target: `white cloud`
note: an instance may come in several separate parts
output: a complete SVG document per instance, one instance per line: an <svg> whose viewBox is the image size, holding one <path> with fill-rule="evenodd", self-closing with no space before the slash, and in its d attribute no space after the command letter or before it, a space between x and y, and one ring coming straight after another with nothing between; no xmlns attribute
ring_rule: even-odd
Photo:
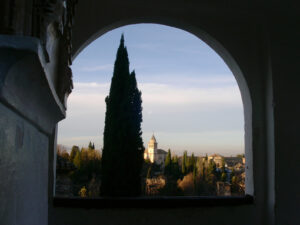
<svg viewBox="0 0 300 225"><path fill-rule="evenodd" d="M235 85L217 88L185 88L172 85L152 83L140 83L139 87L142 92L143 107L145 115L153 115L157 116L170 113L188 112L190 110L202 111L219 110L232 107L240 109L242 108L242 103L239 91ZM75 87L74 91L70 96L68 100L68 107L67 116L74 116L78 117L84 115L91 117L104 114L106 109L105 99L109 92L110 83L75 83Z"/></svg>
<svg viewBox="0 0 300 225"><path fill-rule="evenodd" d="M109 88L110 84L108 83L103 83L89 82L85 83L81 82L76 82L75 81L74 86L76 89L79 88Z"/></svg>
<svg viewBox="0 0 300 225"><path fill-rule="evenodd" d="M209 104L210 106L215 105L241 105L242 103L240 93L238 89L237 85L229 85L224 87L210 88L211 87L203 88L204 87L199 88L179 87L174 85L155 83L140 83L138 85L142 93L143 104L164 104L177 105L200 104ZM90 104L101 101L108 95L109 89L110 84L108 83L98 84L100 83L75 83L74 86L75 86L74 93L70 96L69 100L70 104L73 102L77 104L81 103L84 105Z"/></svg>
<svg viewBox="0 0 300 225"><path fill-rule="evenodd" d="M144 116L143 128L146 133L152 130L159 131L158 136L160 138L162 147L167 148L168 146L179 151L185 146L191 150L196 151L195 146L201 146L205 149L210 150L215 146L217 150L221 150L223 145L230 146L230 143L236 143L232 147L232 151L239 151L244 144L239 141L243 140L243 131L220 131L229 125L228 129L233 128L234 124L242 124L242 103L239 91L236 85L228 85L224 87L213 88L209 87L204 88L182 87L175 85L156 83L138 83L142 93ZM75 88L68 101L67 119L60 123L59 143L67 145L75 144L82 145L86 143L90 140L97 142L97 145L102 145L102 130L104 126L104 118L106 107L105 98L108 94L110 85L109 83L79 83L74 84ZM228 109L234 108L229 112L231 116L228 121ZM223 120L226 120L225 124L219 125L218 123ZM164 134L161 130L167 130L168 134ZM192 143L194 140L199 140L199 143ZM208 131L214 129L210 135ZM94 134L99 134L99 136L91 136ZM145 139L145 144L149 141ZM194 132L189 134L187 131ZM207 131L203 134L203 130ZM172 140L177 140L172 143Z"/></svg>
<svg viewBox="0 0 300 225"><path fill-rule="evenodd" d="M182 74L156 73L146 74L148 73L142 75L141 77L137 76L137 80L140 82L144 83L149 82L153 82L161 84L174 84L180 86L201 87L205 88L214 86L213 87L233 85L237 86L237 82L234 76L230 74L201 74L187 73L183 75Z"/></svg>
<svg viewBox="0 0 300 225"><path fill-rule="evenodd" d="M89 72L104 71L112 71L113 69L113 64L107 64L103 65L99 65L95 66L83 67L79 68L80 71L85 72Z"/></svg>

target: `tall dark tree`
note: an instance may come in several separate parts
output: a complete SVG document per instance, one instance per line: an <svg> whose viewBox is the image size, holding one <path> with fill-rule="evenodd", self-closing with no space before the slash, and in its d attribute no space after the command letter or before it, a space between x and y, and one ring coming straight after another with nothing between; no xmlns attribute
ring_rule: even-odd
<svg viewBox="0 0 300 225"><path fill-rule="evenodd" d="M118 48L109 95L105 98L106 104L106 111L102 158L102 174L101 195L106 196L138 196L141 192L141 179L140 175L143 162L143 155L144 149L143 144L141 127L142 117L142 106L141 93L138 89L134 70L131 74L129 71L129 63L127 50L124 44L124 36L122 35L119 48Z"/></svg>
<svg viewBox="0 0 300 225"><path fill-rule="evenodd" d="M92 149L92 144L90 140L88 147L90 149Z"/></svg>
<svg viewBox="0 0 300 225"><path fill-rule="evenodd" d="M164 170L165 174L166 175L170 175L172 172L172 162L171 151L169 148L168 151L165 161L165 169L164 167L165 171Z"/></svg>
<svg viewBox="0 0 300 225"><path fill-rule="evenodd" d="M185 175L187 171L187 159L188 161L187 157L188 159L187 152L188 151L184 151L184 153L182 159L182 174Z"/></svg>

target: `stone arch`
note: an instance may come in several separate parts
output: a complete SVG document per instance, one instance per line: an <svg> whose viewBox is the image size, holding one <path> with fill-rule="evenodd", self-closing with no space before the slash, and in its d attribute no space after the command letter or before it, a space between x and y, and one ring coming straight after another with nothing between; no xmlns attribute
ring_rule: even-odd
<svg viewBox="0 0 300 225"><path fill-rule="evenodd" d="M137 17L132 17L134 18L120 20L116 22L112 22L103 26L95 24L93 32L88 35L83 35L83 38L79 35L77 40L74 36L73 54L72 59L74 60L81 51L92 42L104 34L112 30L126 25L146 23L149 23L168 26L180 29L188 32L194 35L204 42L209 46L221 57L232 72L238 84L242 99L244 114L244 135L245 152L246 162L246 178L245 182L246 186L246 194L254 195L253 163L252 122L252 113L253 103L247 81L240 65L236 57L219 41L212 35L208 33L204 27L200 28L189 23L184 22L175 18L161 17L145 17L141 18Z"/></svg>

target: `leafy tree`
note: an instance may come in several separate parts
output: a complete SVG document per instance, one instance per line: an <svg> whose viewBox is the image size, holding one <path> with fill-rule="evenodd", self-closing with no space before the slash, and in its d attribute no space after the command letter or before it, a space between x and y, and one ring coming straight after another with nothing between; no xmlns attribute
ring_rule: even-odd
<svg viewBox="0 0 300 225"><path fill-rule="evenodd" d="M73 163L79 170L81 166L81 156L79 151L78 151L75 156L73 162Z"/></svg>
<svg viewBox="0 0 300 225"><path fill-rule="evenodd" d="M67 160L71 159L70 158L69 153L65 151L66 152L62 152L61 157Z"/></svg>
<svg viewBox="0 0 300 225"><path fill-rule="evenodd" d="M80 153L81 161L81 167L86 167L86 166L88 162L88 149L84 148L82 148Z"/></svg>
<svg viewBox="0 0 300 225"><path fill-rule="evenodd" d="M151 163L150 159L146 159L143 161L147 164L151 164Z"/></svg>
<svg viewBox="0 0 300 225"><path fill-rule="evenodd" d="M64 146L60 145L57 145L57 157L60 157L66 160L69 160L70 158L69 154Z"/></svg>
<svg viewBox="0 0 300 225"><path fill-rule="evenodd" d="M221 180L222 182L226 182L227 178L227 175L224 171L221 175Z"/></svg>
<svg viewBox="0 0 300 225"><path fill-rule="evenodd" d="M78 194L80 195L78 196L85 198L83 197L87 197L87 190L85 186L83 186L80 190Z"/></svg>
<svg viewBox="0 0 300 225"><path fill-rule="evenodd" d="M105 120L102 162L102 177L101 194L104 196L136 196L140 194L141 190L141 179L140 175L143 162L143 154L144 150L142 138L141 124L142 120L142 106L141 93L137 87L135 72L129 73L129 63L127 50L124 44L124 36L122 35L116 58L112 80L109 94L106 98L106 115Z"/></svg>
<svg viewBox="0 0 300 225"><path fill-rule="evenodd" d="M70 155L70 160L72 163L74 159L78 151L79 152L80 151L78 146L74 146L76 145L72 146L72 147Z"/></svg>
<svg viewBox="0 0 300 225"><path fill-rule="evenodd" d="M206 153L205 160L206 161L208 161L208 155Z"/></svg>
<svg viewBox="0 0 300 225"><path fill-rule="evenodd" d="M237 154L236 157L241 158L241 159L245 157L245 154Z"/></svg>
<svg viewBox="0 0 300 225"><path fill-rule="evenodd" d="M212 160L211 159L208 165L207 172L210 174L215 174L216 170L216 163Z"/></svg>
<svg viewBox="0 0 300 225"><path fill-rule="evenodd" d="M232 179L235 175L235 171L233 167L230 175L230 179L232 182Z"/></svg>
<svg viewBox="0 0 300 225"><path fill-rule="evenodd" d="M216 163L212 160L210 160L210 161L207 168L206 175L206 181L208 186L207 189L209 195L213 195L216 194L216 184L217 178Z"/></svg>

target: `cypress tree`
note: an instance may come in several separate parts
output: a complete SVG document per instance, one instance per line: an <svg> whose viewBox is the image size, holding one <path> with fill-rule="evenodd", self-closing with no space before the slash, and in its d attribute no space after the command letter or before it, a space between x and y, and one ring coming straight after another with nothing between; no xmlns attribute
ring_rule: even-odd
<svg viewBox="0 0 300 225"><path fill-rule="evenodd" d="M92 144L90 140L88 147L90 149L92 149Z"/></svg>
<svg viewBox="0 0 300 225"><path fill-rule="evenodd" d="M165 161L165 175L170 175L172 172L172 162L171 155L171 151L169 148L168 151Z"/></svg>
<svg viewBox="0 0 300 225"><path fill-rule="evenodd" d="M197 177L197 168L195 167L193 167L193 176L194 188L196 191Z"/></svg>
<svg viewBox="0 0 300 225"><path fill-rule="evenodd" d="M182 159L182 174L185 175L187 171L187 151L184 151L184 153Z"/></svg>
<svg viewBox="0 0 300 225"><path fill-rule="evenodd" d="M172 174L176 179L176 180L180 178L181 176L181 172L178 161L178 157L175 155L176 156L172 157Z"/></svg>
<svg viewBox="0 0 300 225"><path fill-rule="evenodd" d="M138 196L141 192L141 179L140 175L143 162L143 153L144 151L141 128L142 116L142 106L141 93L138 89L134 70L131 74L129 71L129 62L127 50L124 44L124 36L122 35L115 62L113 75L109 94L106 98L106 112L104 132L102 159L102 176L101 195L106 196Z"/></svg>
<svg viewBox="0 0 300 225"><path fill-rule="evenodd" d="M178 159L177 155L176 155L172 157L172 164L178 164Z"/></svg>
<svg viewBox="0 0 300 225"><path fill-rule="evenodd" d="M152 174L151 169L152 171L152 167L151 165L148 169L147 173L147 177L145 178L150 179L152 177L151 172Z"/></svg>

